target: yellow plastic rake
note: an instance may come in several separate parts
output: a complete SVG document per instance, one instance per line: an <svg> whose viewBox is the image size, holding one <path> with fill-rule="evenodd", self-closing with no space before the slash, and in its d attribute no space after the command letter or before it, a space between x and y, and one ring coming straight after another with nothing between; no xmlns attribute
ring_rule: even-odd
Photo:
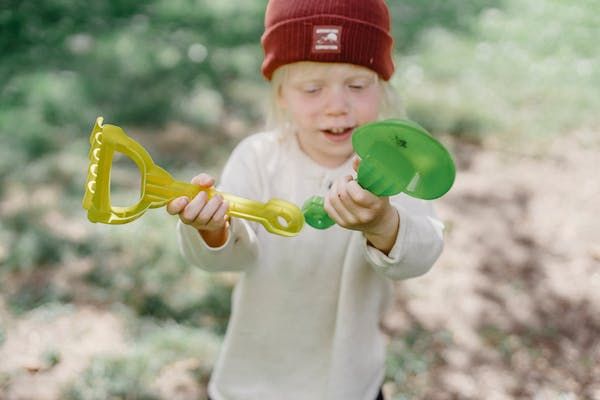
<svg viewBox="0 0 600 400"><path fill-rule="evenodd" d="M192 198L198 194L200 190L206 190L209 197L219 194L229 203L228 215L258 222L269 232L284 236L296 236L303 227L304 219L301 211L295 204L279 199L271 199L266 204L216 191L214 188L204 189L192 184L174 180L169 173L154 163L149 154L143 147L127 135L120 127L113 125L103 125L103 117L98 117L90 137L89 166L82 207L88 211L88 219L92 222L99 222L109 224L124 224L139 218L147 209L162 207L176 197L185 196ZM110 198L110 179L113 156L115 152L120 152L135 162L141 173L141 191L139 203L126 207L111 206Z"/></svg>

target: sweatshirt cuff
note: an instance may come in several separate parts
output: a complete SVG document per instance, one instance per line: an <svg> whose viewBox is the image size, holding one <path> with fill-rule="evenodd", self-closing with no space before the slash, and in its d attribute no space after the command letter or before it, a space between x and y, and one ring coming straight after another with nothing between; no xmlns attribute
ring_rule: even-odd
<svg viewBox="0 0 600 400"><path fill-rule="evenodd" d="M231 219L229 224L227 238L224 244L218 247L212 247L208 245L201 235L198 230L193 227L189 225L184 224L180 221L178 221L178 227L187 245L191 248L196 248L201 247L203 252L212 252L214 253L219 252L227 248L231 242L234 234L234 224L236 224L235 219Z"/></svg>

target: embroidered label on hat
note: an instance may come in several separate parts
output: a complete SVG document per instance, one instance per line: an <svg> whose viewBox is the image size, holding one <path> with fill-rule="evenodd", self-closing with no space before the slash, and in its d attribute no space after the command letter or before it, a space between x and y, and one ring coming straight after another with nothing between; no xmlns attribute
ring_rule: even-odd
<svg viewBox="0 0 600 400"><path fill-rule="evenodd" d="M341 53L341 42L342 26L313 26L313 40L312 53Z"/></svg>

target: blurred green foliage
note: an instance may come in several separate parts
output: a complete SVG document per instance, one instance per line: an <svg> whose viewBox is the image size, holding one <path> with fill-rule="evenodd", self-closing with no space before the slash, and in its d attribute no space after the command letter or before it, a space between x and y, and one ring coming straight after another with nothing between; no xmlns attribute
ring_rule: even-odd
<svg viewBox="0 0 600 400"><path fill-rule="evenodd" d="M426 2L419 0L404 0L400 1L387 1L392 18L392 31L395 41L395 48L401 55L407 52L420 50L419 41L423 33L435 28L442 28L451 32L473 35L473 24L477 19L480 13L486 9L502 7L505 0L431 0Z"/></svg>
<svg viewBox="0 0 600 400"><path fill-rule="evenodd" d="M169 121L178 121L195 126L217 130L225 111L251 120L258 118L260 110L251 102L236 93L231 84L241 79L257 81L260 58L259 41L262 23L262 4L258 2L168 1L116 1L87 4L72 0L48 0L40 2L30 0L4 1L0 13L0 52L3 56L0 65L0 130L4 144L10 146L14 152L0 166L2 176L15 162L23 163L58 149L68 141L86 134L96 116L102 115L121 124L159 128Z"/></svg>
<svg viewBox="0 0 600 400"><path fill-rule="evenodd" d="M506 0L502 6L486 8L467 22L468 30L450 30L442 25L426 31L418 37L417 45L400 57L396 83L405 97L409 115L434 132L442 132L479 138L483 136L496 135L509 139L557 135L580 129L598 129L600 118L594 110L600 109L600 68L600 48L595 44L600 32L597 16L600 11L600 3L588 0L569 2L557 0L535 0L524 3L514 0Z"/></svg>

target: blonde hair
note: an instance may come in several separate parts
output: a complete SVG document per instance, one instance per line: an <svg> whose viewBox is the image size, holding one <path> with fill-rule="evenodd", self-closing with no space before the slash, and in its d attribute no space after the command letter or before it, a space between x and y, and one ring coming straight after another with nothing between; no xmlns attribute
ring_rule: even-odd
<svg viewBox="0 0 600 400"><path fill-rule="evenodd" d="M327 63L303 62L298 62L284 65L276 69L272 75L269 99L267 106L267 117L266 124L268 129L273 129L286 130L291 126L291 121L286 111L280 105L278 100L282 86L287 80L290 68L302 68L304 73L310 73L318 68L327 67ZM389 81L384 81L373 71L377 77L377 81L382 93L380 108L379 119L396 118L403 116L403 111L401 101L399 96Z"/></svg>

